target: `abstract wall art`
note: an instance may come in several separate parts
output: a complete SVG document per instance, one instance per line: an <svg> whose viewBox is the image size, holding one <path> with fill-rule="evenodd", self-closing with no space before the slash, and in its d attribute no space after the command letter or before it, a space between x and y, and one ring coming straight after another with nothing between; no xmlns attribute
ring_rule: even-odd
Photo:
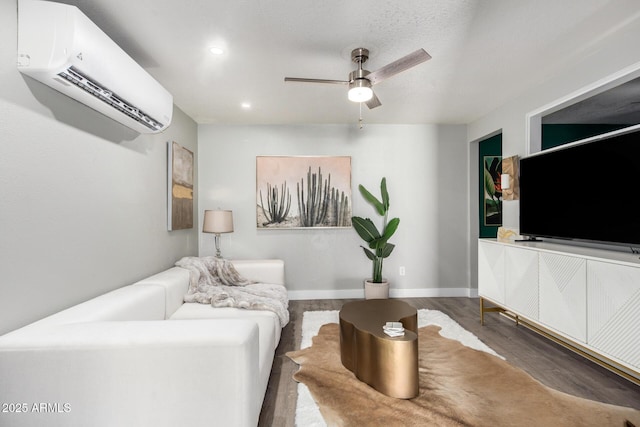
<svg viewBox="0 0 640 427"><path fill-rule="evenodd" d="M168 231L193 228L193 219L194 159L193 152L181 146L175 142L168 142Z"/></svg>

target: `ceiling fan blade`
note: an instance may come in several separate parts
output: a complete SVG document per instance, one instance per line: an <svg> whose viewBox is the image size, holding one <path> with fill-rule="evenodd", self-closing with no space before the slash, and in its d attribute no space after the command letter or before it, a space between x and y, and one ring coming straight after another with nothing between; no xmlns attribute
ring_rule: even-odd
<svg viewBox="0 0 640 427"><path fill-rule="evenodd" d="M285 77L284 80L286 82L292 82L313 83L336 84L348 84L349 82L347 81L339 80L317 79L305 78Z"/></svg>
<svg viewBox="0 0 640 427"><path fill-rule="evenodd" d="M372 85L376 84L399 73L417 65L432 58L424 49L419 49L414 52L407 55L367 75L367 79L369 79Z"/></svg>
<svg viewBox="0 0 640 427"><path fill-rule="evenodd" d="M366 104L369 109L372 109L378 107L382 105L379 99L376 95L374 92L372 97L368 102L367 100Z"/></svg>

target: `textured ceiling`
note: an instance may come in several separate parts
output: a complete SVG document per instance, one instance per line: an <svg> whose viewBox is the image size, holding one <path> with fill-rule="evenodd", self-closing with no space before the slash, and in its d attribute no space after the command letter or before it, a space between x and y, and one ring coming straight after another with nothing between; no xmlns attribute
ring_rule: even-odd
<svg viewBox="0 0 640 427"><path fill-rule="evenodd" d="M358 121L359 105L347 100L346 86L284 83L284 76L345 80L355 67L350 61L350 51L356 47L366 47L372 52L365 68L372 71L419 48L424 48L434 58L373 87L383 106L371 111L363 105L362 116L366 123L468 123L553 76L556 72L590 54L602 37L639 14L636 0L407 0L400 1L362 0L295 0L66 0L61 2L76 5L173 94L175 104L199 123L260 124L302 123L352 123ZM212 45L223 46L227 53L214 57L207 50ZM242 101L253 105L248 111L241 108Z"/></svg>

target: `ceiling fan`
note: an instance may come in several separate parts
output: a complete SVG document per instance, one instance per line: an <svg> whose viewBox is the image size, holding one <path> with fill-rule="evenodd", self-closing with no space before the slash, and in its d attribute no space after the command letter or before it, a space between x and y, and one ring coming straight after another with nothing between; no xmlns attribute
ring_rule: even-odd
<svg viewBox="0 0 640 427"><path fill-rule="evenodd" d="M420 49L384 66L373 72L363 69L363 64L369 59L369 50L365 48L356 48L351 53L351 60L358 65L357 69L349 73L349 80L337 80L285 77L283 81L288 82L321 83L328 84L343 84L349 86L348 99L354 102L365 102L369 109L375 108L381 105L380 101L373 91L372 86L385 80L399 73L415 66L432 58L424 49Z"/></svg>

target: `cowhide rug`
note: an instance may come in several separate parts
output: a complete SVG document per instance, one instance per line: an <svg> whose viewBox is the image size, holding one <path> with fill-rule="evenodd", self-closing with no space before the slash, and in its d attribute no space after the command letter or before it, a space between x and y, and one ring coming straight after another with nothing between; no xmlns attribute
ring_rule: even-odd
<svg viewBox="0 0 640 427"><path fill-rule="evenodd" d="M343 367L340 361L338 324L331 323L322 326L311 347L286 354L301 367L293 378L308 387L328 425L335 426L541 426L640 426L640 411L579 398L548 388L521 370L494 355L472 349L439 334L440 327L431 325L419 329L419 360L420 394L415 399L403 400L387 397L357 379L352 372Z"/></svg>

